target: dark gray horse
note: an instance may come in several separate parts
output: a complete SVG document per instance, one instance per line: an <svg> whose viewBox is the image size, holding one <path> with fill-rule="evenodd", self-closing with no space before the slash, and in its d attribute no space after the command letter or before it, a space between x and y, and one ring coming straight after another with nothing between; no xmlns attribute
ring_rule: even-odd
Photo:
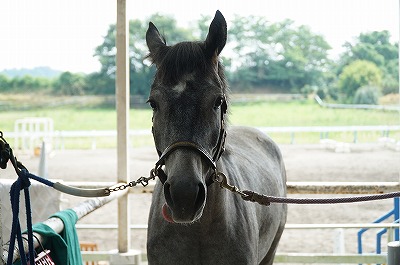
<svg viewBox="0 0 400 265"><path fill-rule="evenodd" d="M243 127L231 127L225 131L225 125L227 106L227 86L223 70L218 57L226 43L227 35L226 21L218 10L209 28L208 36L204 42L183 42L168 47L165 40L151 22L145 36L150 53L149 57L156 66L157 70L148 101L153 110L153 136L160 159L156 165L155 173L160 179L155 186L149 219L147 251L149 264L197 265L272 264L278 243L284 228L287 210L285 205L275 204L268 207L244 201L239 196L221 188L217 183L213 183L215 172L222 172L227 175L229 182L243 189L254 190L260 193L277 196L286 196L286 176L281 154L275 143L264 134L254 129Z"/></svg>

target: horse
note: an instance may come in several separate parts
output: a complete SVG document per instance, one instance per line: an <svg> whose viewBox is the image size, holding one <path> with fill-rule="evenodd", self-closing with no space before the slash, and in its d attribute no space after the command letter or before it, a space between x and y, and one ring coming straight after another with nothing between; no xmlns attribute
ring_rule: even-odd
<svg viewBox="0 0 400 265"><path fill-rule="evenodd" d="M153 172L158 178L153 192L148 224L147 248L148 262L152 265L164 264L185 265L215 264L224 265L258 264L271 265L286 221L287 207L281 204L275 204L268 207L245 201L239 196L221 188L215 181L219 172L224 172L230 183L244 189L252 189L265 194L276 196L286 196L286 175L281 153L277 145L267 136L254 128L227 126L228 86L219 56L227 41L227 24L221 12L217 11L209 27L209 31L205 41L182 42L169 46L154 24L150 21L146 36L146 41L149 51L148 57L157 68L150 91L148 102L153 111L153 124L152 131L156 149L160 157Z"/></svg>

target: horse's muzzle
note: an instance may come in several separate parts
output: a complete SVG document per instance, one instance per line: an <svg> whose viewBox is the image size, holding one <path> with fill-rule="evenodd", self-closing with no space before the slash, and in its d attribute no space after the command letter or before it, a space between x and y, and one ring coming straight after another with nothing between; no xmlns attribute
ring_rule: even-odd
<svg viewBox="0 0 400 265"><path fill-rule="evenodd" d="M166 200L166 204L163 208L163 215L166 220L169 221L173 220L173 222L178 223L190 223L194 222L200 218L205 204L206 193L206 189L204 185L200 182L196 183L190 183L179 181L172 183L168 181L164 183L164 195Z"/></svg>

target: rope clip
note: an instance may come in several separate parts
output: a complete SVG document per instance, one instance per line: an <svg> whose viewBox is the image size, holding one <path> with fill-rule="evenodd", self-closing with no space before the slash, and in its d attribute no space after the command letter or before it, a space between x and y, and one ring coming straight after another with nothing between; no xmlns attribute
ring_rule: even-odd
<svg viewBox="0 0 400 265"><path fill-rule="evenodd" d="M238 193L240 195L244 198L248 197L248 194L247 194L240 190L237 186L233 185L230 185L227 180L227 178L225 174L221 172L215 172L213 176L213 181L219 183L220 187L223 188L224 188L234 193Z"/></svg>

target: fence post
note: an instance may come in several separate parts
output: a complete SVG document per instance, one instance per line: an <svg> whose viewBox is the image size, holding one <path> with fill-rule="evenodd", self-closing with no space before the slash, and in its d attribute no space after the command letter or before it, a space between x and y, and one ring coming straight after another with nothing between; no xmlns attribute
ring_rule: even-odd
<svg viewBox="0 0 400 265"><path fill-rule="evenodd" d="M389 243L388 244L388 252L387 261L387 265L399 265L400 263L400 241L393 241Z"/></svg>
<svg viewBox="0 0 400 265"><path fill-rule="evenodd" d="M294 144L295 138L295 133L293 132L291 132L291 142L289 143Z"/></svg>
<svg viewBox="0 0 400 265"><path fill-rule="evenodd" d="M353 138L353 143L357 143L358 141L358 133L356 129L353 133L354 137Z"/></svg>
<svg viewBox="0 0 400 265"><path fill-rule="evenodd" d="M334 249L333 253L338 254L344 254L345 252L345 237L344 233L345 233L343 228L336 228L334 232Z"/></svg>

